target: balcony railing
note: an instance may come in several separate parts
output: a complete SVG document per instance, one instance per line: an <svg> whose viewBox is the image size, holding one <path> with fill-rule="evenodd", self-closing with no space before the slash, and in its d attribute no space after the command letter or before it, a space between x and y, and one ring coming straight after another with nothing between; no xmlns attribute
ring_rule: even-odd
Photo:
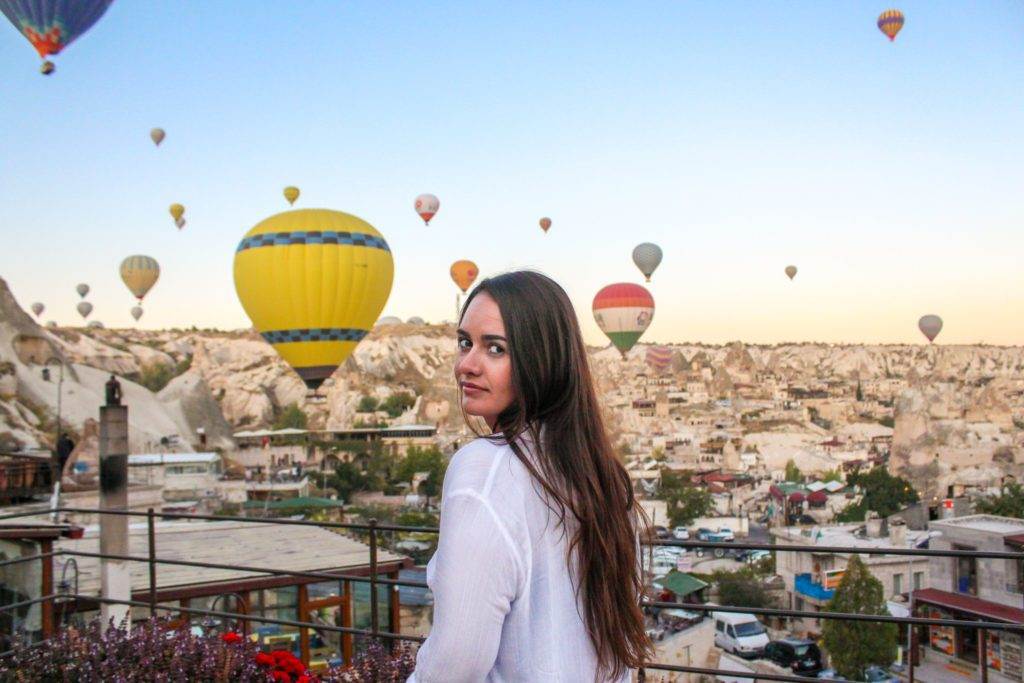
<svg viewBox="0 0 1024 683"><path fill-rule="evenodd" d="M147 563L149 572L148 597L144 600L116 600L45 588L41 597L1 606L0 613L40 603L43 612L44 638L53 634L46 632L46 624L54 625L54 603L60 601L117 604L147 609L153 618L163 611L248 623L254 622L291 627L308 634L307 629L346 636L365 636L391 642L403 641L421 643L425 637L383 630L380 625L378 586L392 586L397 597L398 587L429 588L425 582L379 577L379 547L384 533L438 533L438 528L381 524L374 519L365 524L189 514L165 512L62 507L60 513L113 515L146 518L148 534L147 554L143 556L106 554L64 549L0 561L0 568L58 557L86 557ZM284 570L255 566L161 558L156 543L155 524L158 519L242 522L246 523L306 526L343 530L369 539L369 575ZM217 569L240 570L270 576L369 583L370 629L331 625L318 622L274 618L249 613L245 605L239 612L159 604L156 568L161 564ZM838 620L918 626L935 626L1024 633L1024 624L993 621L794 610L790 609L668 602L644 600L644 607L650 609L677 609L682 606L691 611L753 614L760 616ZM876 548L811 545L777 545L764 543L689 541L657 539L643 541L643 545L674 546L689 549L764 550L777 552L826 553L928 557L1024 560L1024 552ZM648 670L769 681L807 682L808 678L784 674L748 672L655 662L646 663L638 672L638 680L645 681ZM1 521L38 515L38 511L0 515ZM309 635L302 635L302 661L309 663ZM914 660L910 657L909 680L914 681Z"/></svg>
<svg viewBox="0 0 1024 683"><path fill-rule="evenodd" d="M47 493L52 485L51 465L49 461L36 458L13 457L9 459L0 457L0 504L4 504L19 500L26 500L38 495Z"/></svg>

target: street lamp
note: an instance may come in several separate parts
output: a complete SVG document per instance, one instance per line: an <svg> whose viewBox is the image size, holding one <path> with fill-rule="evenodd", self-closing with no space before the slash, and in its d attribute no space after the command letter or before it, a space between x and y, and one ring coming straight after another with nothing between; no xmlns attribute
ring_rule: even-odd
<svg viewBox="0 0 1024 683"><path fill-rule="evenodd" d="M41 372L43 381L51 381L50 365L56 365L59 370L57 389L56 432L54 438L54 446L51 452L51 470L53 474L54 486L51 506L53 510L53 518L56 522L57 514L56 510L59 506L60 485L63 473L58 451L62 430L62 387L64 379L63 363L58 358L50 357L46 362Z"/></svg>

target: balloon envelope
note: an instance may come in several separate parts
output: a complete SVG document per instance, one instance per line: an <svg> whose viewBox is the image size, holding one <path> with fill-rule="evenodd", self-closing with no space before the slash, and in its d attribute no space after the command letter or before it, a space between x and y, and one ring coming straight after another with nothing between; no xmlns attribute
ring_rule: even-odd
<svg viewBox="0 0 1024 683"><path fill-rule="evenodd" d="M155 128L150 131L150 136L155 145L159 146L165 138L165 131L160 128Z"/></svg>
<svg viewBox="0 0 1024 683"><path fill-rule="evenodd" d="M664 346L649 346L646 350L645 360L648 366L658 373L663 373L672 365L672 352L671 348Z"/></svg>
<svg viewBox="0 0 1024 683"><path fill-rule="evenodd" d="M467 260L458 260L451 265L450 270L451 277L464 294L473 283L479 274L479 270L474 262Z"/></svg>
<svg viewBox="0 0 1024 683"><path fill-rule="evenodd" d="M57 54L92 27L103 15L113 0L0 0L0 10L23 36L28 40L42 59Z"/></svg>
<svg viewBox="0 0 1024 683"><path fill-rule="evenodd" d="M144 312L141 306L134 306L130 312L134 320L138 321L142 316Z"/></svg>
<svg viewBox="0 0 1024 683"><path fill-rule="evenodd" d="M93 305L87 301L83 301L78 303L76 308L78 312L83 318L87 318L91 313L93 309Z"/></svg>
<svg viewBox="0 0 1024 683"><path fill-rule="evenodd" d="M172 217L176 222L181 219L185 211L185 207L181 204L175 203L169 206L169 211Z"/></svg>
<svg viewBox="0 0 1024 683"><path fill-rule="evenodd" d="M630 283L619 283L606 286L599 291L593 301L592 308L595 320L600 328L609 338L623 356L636 343L652 321L655 308L653 297L644 287Z"/></svg>
<svg viewBox="0 0 1024 683"><path fill-rule="evenodd" d="M247 232L237 247L234 262L234 283L241 303L255 327L311 389L316 389L348 358L359 342L374 325L390 294L393 278L393 261L390 249L383 237L372 225L355 216L337 211L318 209L301 209L281 213L266 219Z"/></svg>
<svg viewBox="0 0 1024 683"><path fill-rule="evenodd" d="M931 343L937 337L943 326L943 320L937 315L930 314L920 317L918 325L920 330Z"/></svg>
<svg viewBox="0 0 1024 683"><path fill-rule="evenodd" d="M44 312L45 308L44 303L36 302L31 305L31 309L34 314L38 317Z"/></svg>
<svg viewBox="0 0 1024 683"><path fill-rule="evenodd" d="M186 224L186 220L183 218L179 218L175 220L175 224L176 226L180 231Z"/></svg>
<svg viewBox="0 0 1024 683"><path fill-rule="evenodd" d="M88 294L90 290L90 286L85 283L81 283L76 286L76 291L80 297L84 298Z"/></svg>
<svg viewBox="0 0 1024 683"><path fill-rule="evenodd" d="M785 268L785 272L788 277L792 280L794 278L798 271L797 267L793 266L794 265L790 265Z"/></svg>
<svg viewBox="0 0 1024 683"><path fill-rule="evenodd" d="M294 186L289 186L284 188L283 193L284 196L290 205L294 205L294 203L300 195L300 189Z"/></svg>
<svg viewBox="0 0 1024 683"><path fill-rule="evenodd" d="M539 224L545 233L549 230L552 224L551 218L544 217L539 220Z"/></svg>
<svg viewBox="0 0 1024 683"><path fill-rule="evenodd" d="M904 25L905 19L903 13L897 9L890 9L881 13L878 18L877 23L878 28L892 41L893 41Z"/></svg>
<svg viewBox="0 0 1024 683"><path fill-rule="evenodd" d="M649 282L652 274L657 268L662 260L663 255L662 251L658 245L651 243L641 243L634 248L632 255L633 260L635 264L645 276L647 282Z"/></svg>
<svg viewBox="0 0 1024 683"><path fill-rule="evenodd" d="M120 276L130 291L141 301L156 282L160 274L160 267L156 260L151 257L143 255L133 255L124 259L120 266Z"/></svg>
<svg viewBox="0 0 1024 683"><path fill-rule="evenodd" d="M415 199L414 208L427 225L439 209L439 199L435 196L431 194L421 194Z"/></svg>

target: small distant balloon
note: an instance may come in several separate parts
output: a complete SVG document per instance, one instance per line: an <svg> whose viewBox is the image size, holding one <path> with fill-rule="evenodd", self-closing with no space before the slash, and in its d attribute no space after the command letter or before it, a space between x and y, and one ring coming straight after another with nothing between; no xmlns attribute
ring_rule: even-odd
<svg viewBox="0 0 1024 683"><path fill-rule="evenodd" d="M294 186L289 186L284 188L283 193L284 196L291 206L293 205L300 195L300 189Z"/></svg>
<svg viewBox="0 0 1024 683"><path fill-rule="evenodd" d="M132 255L124 259L120 266L120 274L123 281L136 298L141 302L147 293L156 282L160 274L160 267L156 260L151 257L143 255Z"/></svg>
<svg viewBox="0 0 1024 683"><path fill-rule="evenodd" d="M918 324L919 329L930 342L933 342L943 328L943 321L938 315L929 314L921 317Z"/></svg>
<svg viewBox="0 0 1024 683"><path fill-rule="evenodd" d="M544 217L539 220L539 224L542 229L545 233L549 230L552 224L551 218Z"/></svg>
<svg viewBox="0 0 1024 683"><path fill-rule="evenodd" d="M905 20L903 13L897 9L890 9L881 13L878 18L877 23L879 30L888 37L890 41L894 41L896 36L903 27Z"/></svg>
<svg viewBox="0 0 1024 683"><path fill-rule="evenodd" d="M99 329L104 329L104 324L98 320L88 322L88 328Z"/></svg>
<svg viewBox="0 0 1024 683"><path fill-rule="evenodd" d="M45 305L39 302L35 302L30 307L32 311L36 316L37 318L41 316L45 309Z"/></svg>
<svg viewBox="0 0 1024 683"><path fill-rule="evenodd" d="M169 210L170 214L175 221L176 222L184 216L185 208L182 204L176 203L170 205Z"/></svg>
<svg viewBox="0 0 1024 683"><path fill-rule="evenodd" d="M179 230L183 229L184 228L186 224L186 220L182 217L175 220L175 224Z"/></svg>
<svg viewBox="0 0 1024 683"><path fill-rule="evenodd" d="M165 131L161 128L155 128L150 131L150 135L151 139L156 146L159 146L165 138Z"/></svg>
<svg viewBox="0 0 1024 683"><path fill-rule="evenodd" d="M414 207L416 211L424 221L427 226L439 209L440 203L438 198L431 194L421 194L415 200Z"/></svg>
<svg viewBox="0 0 1024 683"><path fill-rule="evenodd" d="M82 301L77 304L77 310L84 320L90 315L93 309L93 305L86 301Z"/></svg>
<svg viewBox="0 0 1024 683"><path fill-rule="evenodd" d="M89 293L90 289L89 285L85 283L81 283L76 286L76 291L82 299Z"/></svg>
<svg viewBox="0 0 1024 683"><path fill-rule="evenodd" d="M141 306L135 306L130 311L131 315L135 321L138 321L142 316L144 312Z"/></svg>
<svg viewBox="0 0 1024 683"><path fill-rule="evenodd" d="M790 265L785 268L785 273L791 281L793 280L798 271L797 266Z"/></svg>
<svg viewBox="0 0 1024 683"><path fill-rule="evenodd" d="M657 245L652 243L641 243L634 248L632 255L633 260L635 264L645 276L647 282L649 282L653 273L657 268L662 260L663 256L661 248Z"/></svg>
<svg viewBox="0 0 1024 683"><path fill-rule="evenodd" d="M479 270L474 262L467 260L458 260L451 265L450 270L451 277L464 294L473 283L479 274Z"/></svg>

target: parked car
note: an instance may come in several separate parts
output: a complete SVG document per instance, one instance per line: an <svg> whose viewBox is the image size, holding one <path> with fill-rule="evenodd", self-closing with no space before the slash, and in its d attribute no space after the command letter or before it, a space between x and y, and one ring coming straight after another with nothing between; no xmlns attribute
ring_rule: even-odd
<svg viewBox="0 0 1024 683"><path fill-rule="evenodd" d="M818 673L816 678L825 680L842 681L846 681L848 680L841 676L833 669L829 668L830 669L825 669Z"/></svg>
<svg viewBox="0 0 1024 683"><path fill-rule="evenodd" d="M754 658L762 655L769 640L766 629L754 615L745 613L738 613L712 612L715 620L715 645L727 651L745 658Z"/></svg>
<svg viewBox="0 0 1024 683"><path fill-rule="evenodd" d="M654 533L656 538L661 539L666 539L671 537L671 534L667 528L658 524L653 527Z"/></svg>
<svg viewBox="0 0 1024 683"><path fill-rule="evenodd" d="M753 564L770 557L771 553L766 550L758 549L748 551L745 560L748 564Z"/></svg>
<svg viewBox="0 0 1024 683"><path fill-rule="evenodd" d="M684 526L678 526L673 529L672 536L677 540L689 540L690 536L688 528Z"/></svg>
<svg viewBox="0 0 1024 683"><path fill-rule="evenodd" d="M735 536L734 531L730 528L724 527L720 527L717 532L720 539L724 541L729 542L735 541Z"/></svg>
<svg viewBox="0 0 1024 683"><path fill-rule="evenodd" d="M881 666L874 665L866 668L864 674L864 680L870 683L900 683L901 679L890 672Z"/></svg>
<svg viewBox="0 0 1024 683"><path fill-rule="evenodd" d="M697 539L705 541L710 540L710 536L714 535L714 531L711 529L702 527L697 529Z"/></svg>
<svg viewBox="0 0 1024 683"><path fill-rule="evenodd" d="M822 662L821 651L812 639L786 638L781 640L769 642L765 647L764 653L767 658L782 667L791 669L794 674L804 676L814 676L822 670Z"/></svg>

